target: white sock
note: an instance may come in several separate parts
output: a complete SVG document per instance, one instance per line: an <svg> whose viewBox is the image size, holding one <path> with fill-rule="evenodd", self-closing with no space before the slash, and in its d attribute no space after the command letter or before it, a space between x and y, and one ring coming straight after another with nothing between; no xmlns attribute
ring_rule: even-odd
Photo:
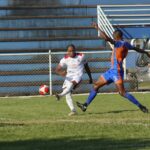
<svg viewBox="0 0 150 150"><path fill-rule="evenodd" d="M62 97L69 93L70 93L73 88L73 83L71 81L68 85L67 83L67 87L63 90L63 92L58 95L61 97Z"/></svg>
<svg viewBox="0 0 150 150"><path fill-rule="evenodd" d="M68 105L71 111L76 112L76 110L74 106L72 98L71 93L68 93L66 96L66 102Z"/></svg>

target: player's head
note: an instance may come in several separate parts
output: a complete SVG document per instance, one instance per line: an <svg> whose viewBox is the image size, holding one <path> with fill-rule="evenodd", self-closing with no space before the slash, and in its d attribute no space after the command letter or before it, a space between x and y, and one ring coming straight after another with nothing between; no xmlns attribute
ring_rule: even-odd
<svg viewBox="0 0 150 150"><path fill-rule="evenodd" d="M115 30L113 34L114 39L117 40L121 40L123 37L123 32L122 31L118 29L119 30Z"/></svg>
<svg viewBox="0 0 150 150"><path fill-rule="evenodd" d="M75 53L76 53L76 49L74 45L72 44L71 44L67 46L67 53L69 57L74 57Z"/></svg>

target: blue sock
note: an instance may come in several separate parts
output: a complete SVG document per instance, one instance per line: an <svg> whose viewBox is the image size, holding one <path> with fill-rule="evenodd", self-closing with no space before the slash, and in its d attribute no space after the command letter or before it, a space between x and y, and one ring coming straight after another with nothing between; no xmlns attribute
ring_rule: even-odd
<svg viewBox="0 0 150 150"><path fill-rule="evenodd" d="M138 106L139 107L141 105L135 97L128 93L126 93L125 95L125 99L126 98L134 104Z"/></svg>
<svg viewBox="0 0 150 150"><path fill-rule="evenodd" d="M93 89L92 89L90 93L88 98L87 99L85 104L88 105L90 104L97 94L97 91Z"/></svg>

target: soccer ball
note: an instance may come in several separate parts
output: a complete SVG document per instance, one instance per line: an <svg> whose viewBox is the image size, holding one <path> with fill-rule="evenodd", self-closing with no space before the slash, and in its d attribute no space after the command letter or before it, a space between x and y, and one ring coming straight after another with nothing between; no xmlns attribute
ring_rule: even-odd
<svg viewBox="0 0 150 150"><path fill-rule="evenodd" d="M41 85L39 89L39 94L41 95L45 95L49 93L49 87L46 85Z"/></svg>

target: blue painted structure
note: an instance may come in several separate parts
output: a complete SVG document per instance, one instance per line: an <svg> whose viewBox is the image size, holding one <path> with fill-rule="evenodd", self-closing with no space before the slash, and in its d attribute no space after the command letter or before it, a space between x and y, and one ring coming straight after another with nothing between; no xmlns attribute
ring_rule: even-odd
<svg viewBox="0 0 150 150"><path fill-rule="evenodd" d="M97 32L89 27L92 21L96 21L96 5L99 4L138 4L142 1L140 0L113 1L107 0L37 0L24 1L16 0L0 0L0 7L5 6L5 7L16 6L35 6L72 5L95 5L95 7L76 8L58 8L28 9L23 8L21 9L0 8L0 51L9 50L16 50L19 52L23 49L29 50L30 49L48 49L59 49L63 48L65 50L66 46L71 43L75 44L79 48L95 48L104 47L105 45L104 41L93 37L97 37ZM36 75L30 75L22 76L24 75L12 76L0 76L0 82L6 81L7 82L19 82L23 81L28 82L49 81L49 74L41 75ZM0 64L0 71L28 71L38 69L48 69L48 63L44 64L22 64L18 65L14 64ZM39 86L32 86L28 87L1 87L0 90L2 93L7 91L8 95L11 92L20 92L30 93L31 91L37 93ZM141 27L139 28L124 28L134 37L141 37L145 36L149 36L150 32L150 27ZM96 63L92 62L89 66L100 68L109 67L110 63L108 62L104 62ZM58 30L54 29L47 29L50 28L54 28L57 27L85 27L87 28L77 29L64 30L62 29ZM60 76L54 75L52 80L63 80ZM102 73L94 73L92 78L96 79ZM54 85L53 89L61 89L61 87L57 85ZM145 0L141 3L143 4L149 3L149 0ZM86 86L88 89L84 87L85 91L88 91L90 86ZM56 39L59 37L64 37L64 40ZM97 54L91 56L94 58L97 58ZM10 60L12 57L6 58L5 56L5 60ZM12 16L22 16L18 18L16 17L12 18ZM131 62L126 65L131 67ZM68 37L76 37L75 39L71 38L70 40ZM41 18L40 15L45 15L45 17ZM78 91L82 89L83 91L83 87L81 86ZM66 18L67 17L62 18L62 16L71 16ZM29 58L23 57L20 59L27 59ZM133 58L132 54L128 58ZM4 57L0 57L0 60L4 59ZM136 65L132 63L132 68ZM112 87L108 87L111 89L114 88L113 84ZM40 29L35 30L35 28L44 28ZM24 28L33 28L26 30ZM83 78L88 79L86 75ZM86 39L89 35L90 39ZM57 66L53 63L53 67ZM15 42L10 40L15 39ZM110 55L108 56L105 55L105 57L110 57ZM125 85L129 87L128 83ZM82 15L82 18L78 17ZM5 39L8 42L4 42ZM48 16L54 16L52 17L47 17ZM104 50L109 50L108 48ZM46 38L43 40L41 39ZM76 38L79 37L79 39ZM28 40L31 39L31 41Z"/></svg>

